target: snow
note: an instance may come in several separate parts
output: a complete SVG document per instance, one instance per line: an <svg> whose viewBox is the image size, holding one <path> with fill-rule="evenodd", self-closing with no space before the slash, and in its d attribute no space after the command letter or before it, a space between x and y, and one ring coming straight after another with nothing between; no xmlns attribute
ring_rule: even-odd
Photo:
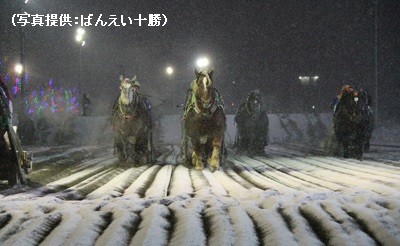
<svg viewBox="0 0 400 246"><path fill-rule="evenodd" d="M30 177L44 185L37 187L14 187L0 191L0 242L4 245L307 245L400 245L400 155L397 148L391 147L373 146L370 153L365 153L363 161L333 157L311 155L272 144L266 148L266 156L240 156L229 150L225 167L213 173L207 169L196 171L178 163L179 147L173 144L164 147L156 165L126 166L119 164L110 146L83 146L79 147L59 146L33 148L35 164ZM389 138L391 144L400 142L395 137L397 130ZM56 167L64 167L55 175L47 176ZM383 143L384 137L376 135L374 139Z"/></svg>

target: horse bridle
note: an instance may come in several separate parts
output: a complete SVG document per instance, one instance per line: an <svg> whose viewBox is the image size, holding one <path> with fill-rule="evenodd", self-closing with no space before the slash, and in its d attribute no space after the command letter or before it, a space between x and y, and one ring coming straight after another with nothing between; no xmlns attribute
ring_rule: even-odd
<svg viewBox="0 0 400 246"><path fill-rule="evenodd" d="M125 112L124 111L122 105L123 105L121 97L120 96L119 103L119 108L121 113L124 117L126 119L130 119L136 116L137 114L138 109L139 105L139 97L138 93L134 88L133 90L136 95L135 99L135 103L134 108L132 114L128 114Z"/></svg>
<svg viewBox="0 0 400 246"><path fill-rule="evenodd" d="M250 100L252 101L247 101L246 105L246 109L249 115L252 115L254 113L260 113L261 109L261 105L260 100ZM258 111L256 108L258 105ZM257 103L254 102L258 101L257 102ZM251 110L252 108L253 112ZM253 107L250 106L255 106Z"/></svg>
<svg viewBox="0 0 400 246"><path fill-rule="evenodd" d="M215 95L212 99L209 104L210 105L204 106L204 102L202 101L200 97L196 96L195 93L193 93L194 109L197 114L201 114L204 116L210 115L214 113L217 108L216 104L215 103L216 100ZM203 109L210 109L209 112L203 112L199 106L200 103L203 107ZM212 89L211 93L215 93L215 89L214 88L210 88Z"/></svg>

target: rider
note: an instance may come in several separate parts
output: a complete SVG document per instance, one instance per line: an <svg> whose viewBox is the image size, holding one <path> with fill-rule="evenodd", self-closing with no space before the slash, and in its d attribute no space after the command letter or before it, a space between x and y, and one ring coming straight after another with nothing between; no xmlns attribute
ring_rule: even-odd
<svg viewBox="0 0 400 246"><path fill-rule="evenodd" d="M143 100L144 103L148 111L151 113L152 109L151 107L152 107L150 102L147 97L146 97L143 95L141 95L140 90L139 92L141 86L139 81L138 80L134 80L136 81L133 81L133 88L136 90Z"/></svg>
<svg viewBox="0 0 400 246"><path fill-rule="evenodd" d="M139 93L140 85L139 81L135 80L133 83L133 88L137 91L138 91Z"/></svg>

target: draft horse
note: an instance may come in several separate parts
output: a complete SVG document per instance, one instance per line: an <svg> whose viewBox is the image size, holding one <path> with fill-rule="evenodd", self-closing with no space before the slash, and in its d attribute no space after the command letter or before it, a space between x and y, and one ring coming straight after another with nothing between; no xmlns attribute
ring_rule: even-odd
<svg viewBox="0 0 400 246"><path fill-rule="evenodd" d="M119 161L132 161L135 163L150 163L154 161L154 156L152 134L152 117L148 101L140 95L133 85L136 79L136 75L132 79L124 78L121 74L120 79L120 94L114 103L112 113L112 123L114 139L114 154L117 154Z"/></svg>
<svg viewBox="0 0 400 246"><path fill-rule="evenodd" d="M264 154L264 149L268 144L268 132L269 122L267 113L265 109L263 109L261 98L261 94L259 90L254 90L249 93L247 100L240 105L236 114L234 120L237 126L237 129L235 141L235 146L238 154Z"/></svg>
<svg viewBox="0 0 400 246"><path fill-rule="evenodd" d="M357 92L348 91L344 91L342 97L338 102L335 109L334 118L334 128L335 136L339 146L342 150L344 158L353 158L362 159L363 149L363 144L365 135L368 128L368 119L367 113L364 112L365 109L363 103L359 99Z"/></svg>
<svg viewBox="0 0 400 246"><path fill-rule="evenodd" d="M182 149L186 163L193 166L197 170L202 170L207 164L212 172L216 171L221 166L224 155L224 134L226 126L226 119L222 97L213 85L212 77L214 70L208 72L202 69L199 73L195 68L195 78L188 92L183 116Z"/></svg>

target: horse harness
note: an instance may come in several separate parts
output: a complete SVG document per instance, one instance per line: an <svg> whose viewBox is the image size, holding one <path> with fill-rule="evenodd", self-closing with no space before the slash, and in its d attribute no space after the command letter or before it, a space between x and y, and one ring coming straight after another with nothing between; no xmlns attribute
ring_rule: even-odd
<svg viewBox="0 0 400 246"><path fill-rule="evenodd" d="M130 119L136 116L138 111L139 103L139 95L137 95L135 99L135 106L133 110L133 113L131 114L127 114L124 110L122 106L123 105L121 97L119 97L119 103L118 101L119 107L119 109L125 120L126 119Z"/></svg>
<svg viewBox="0 0 400 246"><path fill-rule="evenodd" d="M193 109L196 114L198 114L202 115L202 118L206 120L211 118L216 109L220 107L222 109L224 108L224 104L222 99L218 91L214 88L212 89L213 91L212 92L214 95L210 109L208 112L204 112L200 109L199 104L201 103L201 99L196 97L195 92L194 94L192 90L188 90L190 94L191 92L190 101L186 102L189 104L186 107L184 114L184 118L186 118L190 111Z"/></svg>

